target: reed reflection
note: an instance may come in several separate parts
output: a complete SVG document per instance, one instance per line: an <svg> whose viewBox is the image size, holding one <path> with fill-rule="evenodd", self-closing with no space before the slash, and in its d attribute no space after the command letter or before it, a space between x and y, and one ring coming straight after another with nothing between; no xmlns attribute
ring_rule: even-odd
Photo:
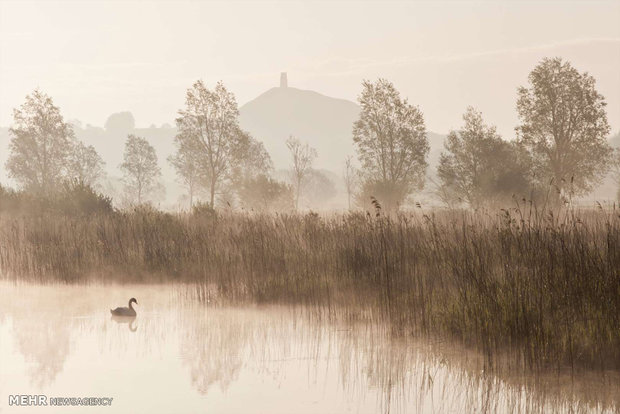
<svg viewBox="0 0 620 414"><path fill-rule="evenodd" d="M203 395L207 395L216 383L225 391L237 380L241 371L250 370L270 378L291 377L291 371L306 374L310 383L329 383L335 365L341 390L352 400L366 398L363 404L375 404L375 409L385 413L418 412L473 412L496 413L545 412L615 412L620 400L616 376L601 380L600 372L584 380L557 373L523 376L502 369L499 361L493 370L483 356L440 340L429 341L396 339L385 326L365 322L349 324L320 322L301 311L278 307L267 307L262 309L208 308L191 310L200 317L183 315L179 321L182 355L193 385ZM367 396L371 390L379 390L376 401L369 401Z"/></svg>
<svg viewBox="0 0 620 414"><path fill-rule="evenodd" d="M90 287L70 288L30 286L26 288L1 286L6 298L0 305L2 332L7 332L14 349L27 362L24 371L33 389L41 390L57 382L59 377L79 377L81 373L69 361L74 356L84 359L95 357L102 362L92 374L115 387L126 387L131 382L106 369L149 370L159 364L168 377L149 377L153 383L168 380L183 387L180 391L197 397L195 404L208 405L216 395L224 395L253 387L252 379L278 397L296 399L315 392L324 407L333 408L342 399L347 409L360 412L406 413L443 412L617 412L620 400L620 379L617 374L604 371L574 375L565 371L540 372L536 375L526 374L498 358L492 364L481 354L441 338L425 339L396 335L387 323L373 321L372 315L352 315L333 306L328 313L318 307L204 305L194 300L178 300L177 295L183 288L163 287L142 289L140 318L109 316L109 305L128 288ZM249 412L262 409L248 401ZM69 300L75 305L57 312ZM9 361L20 364L20 359L9 356Z"/></svg>

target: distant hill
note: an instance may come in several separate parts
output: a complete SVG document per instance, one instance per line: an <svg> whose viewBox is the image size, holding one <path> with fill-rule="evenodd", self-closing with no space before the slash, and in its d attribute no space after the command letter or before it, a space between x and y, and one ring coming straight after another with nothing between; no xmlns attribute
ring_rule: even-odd
<svg viewBox="0 0 620 414"><path fill-rule="evenodd" d="M240 109L240 125L257 139L263 142L277 168L287 168L290 164L290 156L285 145L286 140L291 134L306 142L318 150L317 167L327 169L339 173L342 169L346 155L355 155L352 139L352 125L358 118L360 109L356 103L346 100L329 97L316 92L289 87L274 87L244 105ZM428 136L431 149L429 157L429 164L434 167L443 148L444 135L429 132Z"/></svg>
<svg viewBox="0 0 620 414"><path fill-rule="evenodd" d="M284 141L292 134L317 149L318 155L315 168L331 171L330 179L341 189L341 179L345 158L350 155L355 157L355 151L352 139L352 128L359 115L359 106L351 101L329 97L313 91L281 86L270 89L241 107L239 120L241 127L251 133L254 138L263 142L273 161L276 170L290 168L290 155ZM163 127L137 128L121 132L90 125L83 126L79 121L72 120L76 137L89 145L93 145L105 161L109 178L117 181L121 174L118 168L122 160L126 134L131 133L147 138L156 149L159 162L166 185L168 202L175 202L183 191L175 180L175 173L166 158L174 152L173 140L176 133L176 128L168 126ZM443 148L444 135L428 132L430 148L428 174L433 175L441 152ZM0 128L0 182L8 182L4 165L8 156L8 147L9 139L8 128Z"/></svg>
<svg viewBox="0 0 620 414"><path fill-rule="evenodd" d="M169 175L174 176L174 171L165 159L174 152L174 148L173 144L176 133L176 128L170 127L164 128L160 128L152 126L148 128L134 128L124 131L119 131L107 130L100 127L89 125L85 127L74 125L74 132L76 137L88 145L92 145L102 157L106 163L106 169L110 175L120 175L119 166L122 161L125 143L128 134L133 134L145 138L155 147L160 167L164 176Z"/></svg>
<svg viewBox="0 0 620 414"><path fill-rule="evenodd" d="M429 170L436 170L439 160L441 152L445 150L444 145L444 141L447 135L440 134L433 132L427 132L427 136L430 148L429 154L427 159L429 166Z"/></svg>
<svg viewBox="0 0 620 414"><path fill-rule="evenodd" d="M119 193L122 186L120 179L122 175L119 167L122 162L127 134L133 134L147 139L151 145L155 148L159 166L161 170L163 182L166 188L166 206L170 206L175 203L183 192L176 181L175 171L167 160L168 156L174 152L174 137L176 133L176 128L166 127L133 128L125 131L115 131L89 125L83 128L74 124L74 131L77 138L88 145L92 145L101 156L106 164L105 168L111 182L110 185L116 190L107 192L113 195Z"/></svg>
<svg viewBox="0 0 620 414"><path fill-rule="evenodd" d="M359 113L359 107L351 101L329 97L315 92L289 87L276 87L267 91L240 108L240 125L257 139L263 142L274 162L276 168L287 168L290 162L288 151L285 145L286 140L291 134L308 143L318 151L317 167L340 170L346 156L353 154L352 135L352 126Z"/></svg>

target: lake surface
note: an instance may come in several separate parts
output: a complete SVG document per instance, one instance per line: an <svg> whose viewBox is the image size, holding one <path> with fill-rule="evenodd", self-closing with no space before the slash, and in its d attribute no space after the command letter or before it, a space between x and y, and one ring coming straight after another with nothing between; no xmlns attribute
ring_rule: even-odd
<svg viewBox="0 0 620 414"><path fill-rule="evenodd" d="M301 307L269 306L226 306L215 300L205 303L192 300L186 287L154 286L50 286L14 285L0 281L0 413L62 412L115 413L455 413L470 412L616 412L620 404L620 381L616 373L583 373L573 377L564 372L537 376L488 373L484 360L476 352L452 345L446 341L396 338L384 327L341 313ZM110 406L70 407L59 406L23 407L9 405L9 394L43 394L46 398L73 397L112 398ZM108 308L126 305L131 296L138 299L137 316L133 321L112 319Z"/></svg>

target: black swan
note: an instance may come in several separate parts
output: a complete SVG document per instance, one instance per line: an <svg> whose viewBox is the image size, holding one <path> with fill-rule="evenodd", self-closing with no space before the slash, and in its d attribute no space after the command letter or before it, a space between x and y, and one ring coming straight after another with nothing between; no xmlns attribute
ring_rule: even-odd
<svg viewBox="0 0 620 414"><path fill-rule="evenodd" d="M116 309L110 310L111 314L117 316L135 317L136 316L136 312L132 305L133 303L138 304L136 299L132 297L129 301L128 307L117 307Z"/></svg>

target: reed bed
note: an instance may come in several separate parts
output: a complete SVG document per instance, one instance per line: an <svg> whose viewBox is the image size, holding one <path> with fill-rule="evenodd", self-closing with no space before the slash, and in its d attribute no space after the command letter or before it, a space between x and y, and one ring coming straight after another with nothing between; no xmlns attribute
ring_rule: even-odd
<svg viewBox="0 0 620 414"><path fill-rule="evenodd" d="M510 354L515 365L526 370L555 369L620 369L620 216L616 210L567 210L539 212L533 206L490 213L463 211L418 211L387 217L379 211L322 216L314 213L285 215L273 214L195 212L191 214L171 214L149 209L84 216L48 214L21 216L0 214L0 273L4 278L42 282L86 283L91 282L189 282L201 300L215 296L220 300L312 304L328 312L335 308L388 324L394 335L444 334L482 351L491 365L500 354Z"/></svg>

